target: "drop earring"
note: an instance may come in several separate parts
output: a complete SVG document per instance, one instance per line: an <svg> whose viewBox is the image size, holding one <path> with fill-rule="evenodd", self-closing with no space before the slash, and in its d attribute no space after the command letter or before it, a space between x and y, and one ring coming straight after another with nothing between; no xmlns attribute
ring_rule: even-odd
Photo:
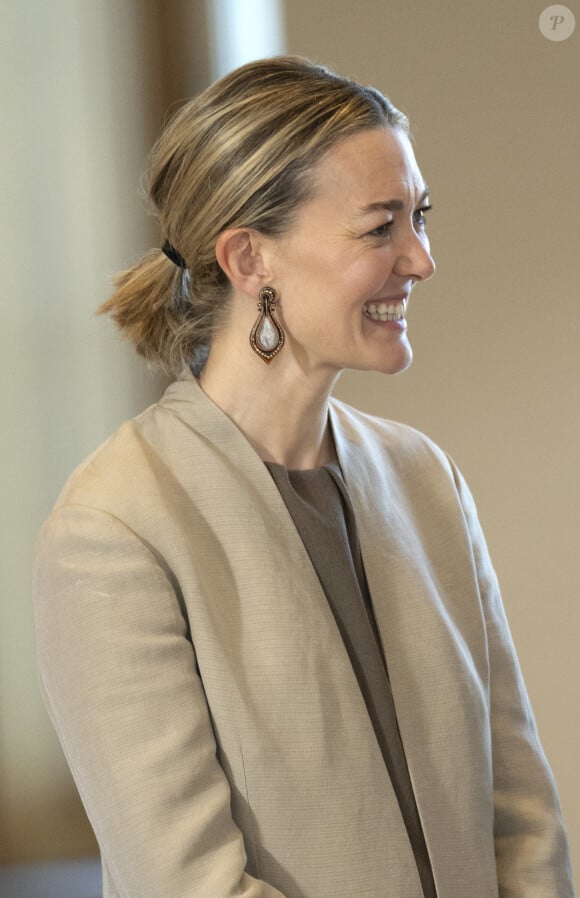
<svg viewBox="0 0 580 898"><path fill-rule="evenodd" d="M250 344L254 352L258 355L268 364L272 359L283 347L285 340L284 332L273 314L275 310L276 294L275 290L271 287L266 286L260 290L258 306L259 314L250 334Z"/></svg>

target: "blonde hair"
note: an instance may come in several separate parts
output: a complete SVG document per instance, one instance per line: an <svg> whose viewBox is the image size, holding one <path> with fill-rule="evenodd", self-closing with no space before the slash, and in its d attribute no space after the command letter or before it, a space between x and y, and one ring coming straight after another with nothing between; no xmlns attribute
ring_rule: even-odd
<svg viewBox="0 0 580 898"><path fill-rule="evenodd" d="M117 277L115 293L98 310L110 314L141 355L176 376L189 364L196 374L204 364L212 334L227 312L229 284L215 257L215 244L220 233L227 228L250 227L271 236L281 234L291 224L293 211L312 194L310 172L323 155L341 138L363 130L381 126L395 127L409 133L408 118L375 88L366 87L302 58L280 57L258 60L233 71L186 104L173 119L152 150L147 189L159 216L162 234L184 259L187 268L180 269L158 248L147 253L137 264Z"/></svg>

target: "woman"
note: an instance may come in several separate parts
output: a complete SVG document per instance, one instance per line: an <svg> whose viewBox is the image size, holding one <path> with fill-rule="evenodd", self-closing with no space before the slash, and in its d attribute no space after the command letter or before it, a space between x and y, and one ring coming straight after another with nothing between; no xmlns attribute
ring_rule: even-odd
<svg viewBox="0 0 580 898"><path fill-rule="evenodd" d="M413 155L406 118L382 95L303 60L282 58L254 62L228 75L184 107L161 137L151 157L150 193L159 215L164 244L123 275L105 307L144 356L177 376L161 401L127 423L72 476L40 538L35 583L39 660L47 702L102 850L105 896L129 898L274 898L566 897L572 895L566 839L553 779L541 750L472 499L453 463L425 437L406 427L369 417L330 398L344 367L396 374L412 362L405 317L412 289L435 271L425 227L429 193Z"/></svg>

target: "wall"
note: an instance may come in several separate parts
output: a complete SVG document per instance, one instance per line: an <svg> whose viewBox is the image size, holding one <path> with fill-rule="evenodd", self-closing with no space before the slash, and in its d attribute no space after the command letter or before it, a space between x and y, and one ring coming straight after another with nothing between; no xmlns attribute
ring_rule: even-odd
<svg viewBox="0 0 580 898"><path fill-rule="evenodd" d="M30 598L30 576L35 536L68 473L125 418L150 403L162 387L118 338L111 323L94 317L94 310L110 291L112 273L127 266L138 252L159 240L155 226L145 213L138 181L152 142L172 102L185 95L184 76L168 47L180 47L188 17L178 3L126 0L120 6L112 0L55 0L49 4L20 0L2 5L0 13L0 82L3 94L2 230L1 235L3 283L0 313L3 427L1 464L4 477L0 507L2 543L0 635L0 863L92 854L97 849L39 694L34 663ZM192 82L207 62L202 52L188 62Z"/></svg>
<svg viewBox="0 0 580 898"><path fill-rule="evenodd" d="M580 870L580 781L577 775L580 694L577 645L580 621L577 597L580 584L580 481L578 470L580 435L580 307L577 282L580 47L580 7L574 4L578 26L570 39L559 43L546 40L537 27L542 6L525 0L482 3L447 0L290 0L285 4L288 51L307 55L381 88L410 115L415 127L417 157L432 192L432 244L439 271L433 280L417 289L409 309L409 328L416 355L411 370L395 378L352 373L343 375L336 394L371 412L407 422L429 434L457 459L473 490L504 591L505 602L547 754L555 770L570 831L575 867Z"/></svg>

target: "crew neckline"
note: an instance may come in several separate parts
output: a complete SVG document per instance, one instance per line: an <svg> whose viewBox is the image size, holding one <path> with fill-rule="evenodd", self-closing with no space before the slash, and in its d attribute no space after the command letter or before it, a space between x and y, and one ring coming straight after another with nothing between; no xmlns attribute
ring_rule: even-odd
<svg viewBox="0 0 580 898"><path fill-rule="evenodd" d="M279 463L268 461L264 461L266 467L284 472L289 475L306 475L319 473L325 470L333 470L336 472L340 473L340 463L336 460L314 468L299 469L289 468Z"/></svg>

